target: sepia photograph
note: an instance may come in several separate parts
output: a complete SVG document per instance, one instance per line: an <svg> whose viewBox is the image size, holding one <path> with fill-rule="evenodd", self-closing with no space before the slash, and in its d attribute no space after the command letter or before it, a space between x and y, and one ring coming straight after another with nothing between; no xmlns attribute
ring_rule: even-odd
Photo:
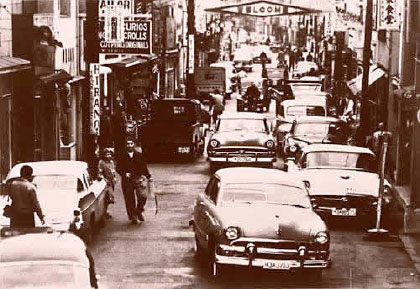
<svg viewBox="0 0 420 289"><path fill-rule="evenodd" d="M335 289L420 289L420 0L0 0L0 288L5 289Z"/></svg>

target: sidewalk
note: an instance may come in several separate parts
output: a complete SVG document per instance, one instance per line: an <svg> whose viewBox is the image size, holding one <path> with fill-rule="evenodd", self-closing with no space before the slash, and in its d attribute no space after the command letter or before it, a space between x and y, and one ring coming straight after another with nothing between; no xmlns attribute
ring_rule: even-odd
<svg viewBox="0 0 420 289"><path fill-rule="evenodd" d="M410 191L406 187L402 187L393 185L393 191L396 198L399 204L402 208L404 212L403 223L403 227L399 231L398 235L404 246L406 251L410 257L413 262L416 269L419 274L420 272L420 210L412 210L410 203Z"/></svg>

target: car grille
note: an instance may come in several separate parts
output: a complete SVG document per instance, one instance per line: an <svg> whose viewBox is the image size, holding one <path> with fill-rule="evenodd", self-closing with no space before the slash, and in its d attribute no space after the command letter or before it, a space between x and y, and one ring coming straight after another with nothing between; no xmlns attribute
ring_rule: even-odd
<svg viewBox="0 0 420 289"><path fill-rule="evenodd" d="M308 242L297 241L283 240L271 240L273 241L266 240L262 241L258 240L240 238L240 239L233 241L230 245L245 248L251 243L255 245L256 249L255 258L277 260L295 260L299 258L298 249L303 245L306 249L306 259L327 259L329 254L328 245L320 247L315 245ZM235 252L233 256L240 257L248 257L245 251L240 252Z"/></svg>
<svg viewBox="0 0 420 289"><path fill-rule="evenodd" d="M316 207L339 208L356 208L360 211L367 211L371 208L373 203L377 200L375 197L365 196L312 196L311 198L312 204Z"/></svg>

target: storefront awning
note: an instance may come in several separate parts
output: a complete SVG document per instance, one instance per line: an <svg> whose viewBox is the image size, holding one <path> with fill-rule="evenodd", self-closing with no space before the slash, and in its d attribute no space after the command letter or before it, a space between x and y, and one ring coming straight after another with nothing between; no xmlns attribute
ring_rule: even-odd
<svg viewBox="0 0 420 289"><path fill-rule="evenodd" d="M369 86L376 82L379 79L385 75L385 71L375 65L371 65L369 71L369 80L368 84ZM360 92L361 92L362 88L362 82L363 74L361 74L356 77L352 79L347 82L347 85L353 94L355 95Z"/></svg>
<svg viewBox="0 0 420 289"><path fill-rule="evenodd" d="M73 79L73 78L69 73L62 69L61 69L52 73L44 75L39 75L38 78L40 80L45 84L47 84L53 82L63 82L65 83Z"/></svg>
<svg viewBox="0 0 420 289"><path fill-rule="evenodd" d="M130 68L147 63L150 60L138 57L129 57L131 58L127 58L114 63L106 64L102 64L105 66L107 66L113 69L125 69Z"/></svg>
<svg viewBox="0 0 420 289"><path fill-rule="evenodd" d="M31 68L30 61L23 59L15 57L3 56L4 57L0 57L0 74L4 74L11 73L22 70L29 69Z"/></svg>

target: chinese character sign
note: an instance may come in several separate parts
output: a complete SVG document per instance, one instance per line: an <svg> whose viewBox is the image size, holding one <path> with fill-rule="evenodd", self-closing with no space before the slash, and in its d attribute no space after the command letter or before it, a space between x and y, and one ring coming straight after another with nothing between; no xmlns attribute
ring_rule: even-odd
<svg viewBox="0 0 420 289"><path fill-rule="evenodd" d="M398 0L380 0L379 10L379 29L395 30L399 30L400 19L399 12L399 5Z"/></svg>

